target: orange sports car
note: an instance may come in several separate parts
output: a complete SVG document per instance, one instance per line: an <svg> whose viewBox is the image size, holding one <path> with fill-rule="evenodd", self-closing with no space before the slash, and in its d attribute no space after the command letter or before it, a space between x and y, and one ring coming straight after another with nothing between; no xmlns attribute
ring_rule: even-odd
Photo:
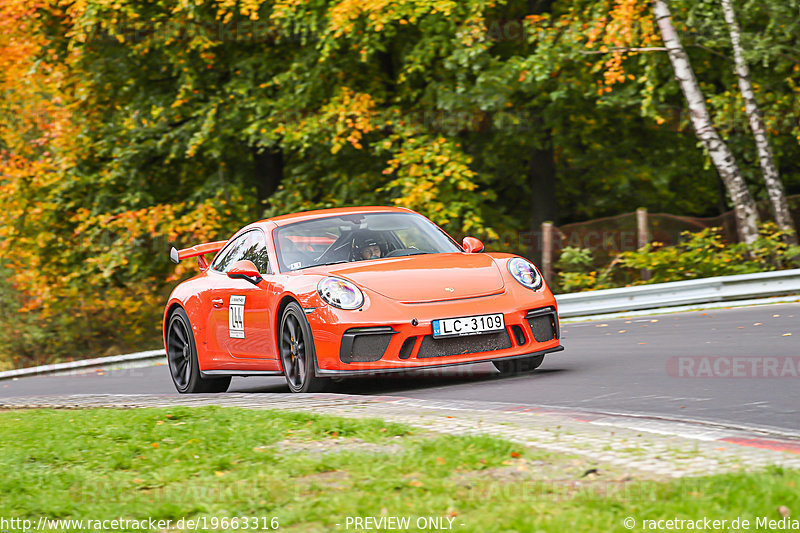
<svg viewBox="0 0 800 533"><path fill-rule="evenodd" d="M163 328L168 364L176 389L182 393L227 391L232 376L284 375L291 392L319 391L329 379L489 361L503 374L537 369L546 354L561 350L556 302L537 268L525 258L505 253L484 253L481 241L467 236L461 245L424 216L404 208L361 207L323 210L281 216L252 223L226 240L169 252L174 263L195 256L201 273L175 287L166 306ZM210 265L204 257L216 253Z"/></svg>

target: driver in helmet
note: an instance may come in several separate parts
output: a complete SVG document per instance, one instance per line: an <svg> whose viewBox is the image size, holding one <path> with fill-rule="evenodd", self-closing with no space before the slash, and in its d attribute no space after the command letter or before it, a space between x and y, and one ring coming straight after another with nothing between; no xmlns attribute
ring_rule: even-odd
<svg viewBox="0 0 800 533"><path fill-rule="evenodd" d="M353 246L353 256L355 261L381 258L383 255L381 247L377 238L372 232L361 232L355 236Z"/></svg>

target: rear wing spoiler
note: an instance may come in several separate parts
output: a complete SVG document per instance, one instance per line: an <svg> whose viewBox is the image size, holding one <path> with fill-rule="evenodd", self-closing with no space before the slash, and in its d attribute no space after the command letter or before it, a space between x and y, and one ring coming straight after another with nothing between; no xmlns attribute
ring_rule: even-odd
<svg viewBox="0 0 800 533"><path fill-rule="evenodd" d="M174 247L171 248L169 254L172 261L177 264L184 259L193 257L197 257L198 266L201 270L205 270L208 268L208 264L204 256L206 254L215 253L223 248L227 241L219 241L207 243L199 244L189 248L178 250Z"/></svg>

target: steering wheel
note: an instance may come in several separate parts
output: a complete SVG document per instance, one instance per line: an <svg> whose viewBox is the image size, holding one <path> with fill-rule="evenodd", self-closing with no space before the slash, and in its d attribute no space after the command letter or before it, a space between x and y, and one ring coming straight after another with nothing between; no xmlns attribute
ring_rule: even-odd
<svg viewBox="0 0 800 533"><path fill-rule="evenodd" d="M398 257L418 254L419 253L424 253L414 247L410 247L406 248L402 248L393 250L385 255L384 257Z"/></svg>

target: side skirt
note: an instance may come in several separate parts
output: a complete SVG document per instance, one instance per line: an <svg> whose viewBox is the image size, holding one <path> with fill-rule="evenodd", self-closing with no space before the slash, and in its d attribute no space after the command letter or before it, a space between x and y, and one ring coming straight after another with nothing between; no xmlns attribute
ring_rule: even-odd
<svg viewBox="0 0 800 533"><path fill-rule="evenodd" d="M228 376L240 377L257 376L261 377L264 376L282 376L284 372L278 371L262 371L254 370L250 371L244 370L228 370L224 369L220 370L213 370L200 371L201 376L205 378L210 378Z"/></svg>

